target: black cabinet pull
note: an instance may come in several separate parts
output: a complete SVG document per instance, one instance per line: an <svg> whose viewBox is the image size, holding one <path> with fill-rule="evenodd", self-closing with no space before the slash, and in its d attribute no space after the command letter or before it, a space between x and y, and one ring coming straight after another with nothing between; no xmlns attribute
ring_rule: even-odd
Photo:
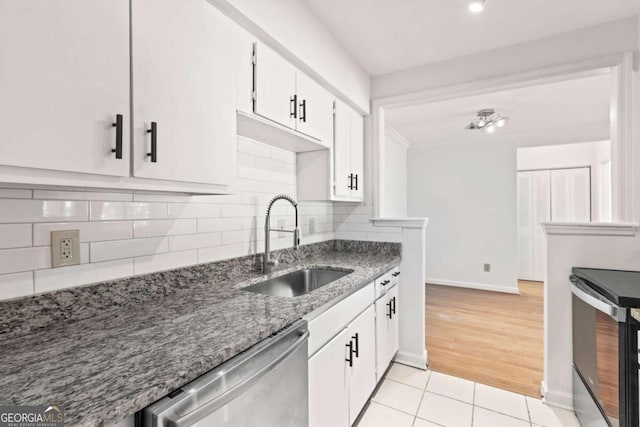
<svg viewBox="0 0 640 427"><path fill-rule="evenodd" d="M151 128L146 131L151 134L151 151L146 155L151 158L151 163L156 163L157 161L157 122L151 122Z"/></svg>
<svg viewBox="0 0 640 427"><path fill-rule="evenodd" d="M346 346L347 347L349 348L349 356L345 361L349 362L349 366L352 367L353 365L353 343L351 340L348 345L347 343Z"/></svg>
<svg viewBox="0 0 640 427"><path fill-rule="evenodd" d="M354 188L357 192L358 188L358 174L355 174L355 188Z"/></svg>
<svg viewBox="0 0 640 427"><path fill-rule="evenodd" d="M400 275L400 272L396 272L392 273L393 276L396 277Z"/></svg>
<svg viewBox="0 0 640 427"><path fill-rule="evenodd" d="M297 101L297 94L290 97L290 117L297 118L297 106L298 108Z"/></svg>
<svg viewBox="0 0 640 427"><path fill-rule="evenodd" d="M393 314L396 314L396 297L393 297L391 301L392 303L392 310Z"/></svg>
<svg viewBox="0 0 640 427"><path fill-rule="evenodd" d="M355 350L351 350L354 352L356 358L359 358L359 334L357 333L351 338L355 340Z"/></svg>
<svg viewBox="0 0 640 427"><path fill-rule="evenodd" d="M116 114L116 121L111 125L116 128L116 144L115 148L110 151L115 154L115 159L122 159L123 147L123 116L120 114Z"/></svg>
<svg viewBox="0 0 640 427"><path fill-rule="evenodd" d="M388 300L390 301L386 304L388 308L388 313L386 314L389 319L392 319L393 312L392 305L392 300Z"/></svg>
<svg viewBox="0 0 640 427"><path fill-rule="evenodd" d="M351 174L348 176L349 182L348 189L352 190L353 188L353 174Z"/></svg>
<svg viewBox="0 0 640 427"><path fill-rule="evenodd" d="M300 106L300 121L306 123L306 99L303 99L299 106Z"/></svg>
<svg viewBox="0 0 640 427"><path fill-rule="evenodd" d="M386 281L382 281L381 284L383 286L385 286L390 283L390 280L384 280Z"/></svg>

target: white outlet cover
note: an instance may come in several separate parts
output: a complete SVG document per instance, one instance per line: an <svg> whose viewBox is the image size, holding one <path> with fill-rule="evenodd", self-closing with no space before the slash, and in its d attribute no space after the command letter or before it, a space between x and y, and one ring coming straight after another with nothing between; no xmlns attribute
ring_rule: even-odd
<svg viewBox="0 0 640 427"><path fill-rule="evenodd" d="M55 268L80 264L80 243L79 230L58 230L51 232L51 255L52 267Z"/></svg>

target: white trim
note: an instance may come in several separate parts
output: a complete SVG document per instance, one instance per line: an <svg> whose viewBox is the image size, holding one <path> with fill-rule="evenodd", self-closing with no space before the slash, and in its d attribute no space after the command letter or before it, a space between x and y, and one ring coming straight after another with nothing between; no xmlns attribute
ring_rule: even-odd
<svg viewBox="0 0 640 427"><path fill-rule="evenodd" d="M394 362L413 367L423 370L427 370L427 353L426 349L422 355L417 355L412 353L408 353L399 351L394 358Z"/></svg>
<svg viewBox="0 0 640 427"><path fill-rule="evenodd" d="M587 235L610 236L633 236L637 235L638 223L547 223L541 224L547 235Z"/></svg>
<svg viewBox="0 0 640 427"><path fill-rule="evenodd" d="M371 218L370 222L372 222L374 226L381 227L409 228L416 228L420 229L426 227L428 223L428 218L418 217L407 217L405 218Z"/></svg>
<svg viewBox="0 0 640 427"><path fill-rule="evenodd" d="M492 285L473 282L456 281L444 279L425 277L425 284L443 285L464 288L495 292L511 294L520 294L520 293L517 287Z"/></svg>
<svg viewBox="0 0 640 427"><path fill-rule="evenodd" d="M395 142L402 146L403 148L408 149L411 145L411 143L407 138L394 128L390 126L387 123L386 128L386 132L388 133L394 138Z"/></svg>
<svg viewBox="0 0 640 427"><path fill-rule="evenodd" d="M575 410L574 409L573 404L573 395L570 393L558 392L551 390L549 390L544 380L541 383L541 392L543 396L543 402L547 405L564 409L571 411Z"/></svg>

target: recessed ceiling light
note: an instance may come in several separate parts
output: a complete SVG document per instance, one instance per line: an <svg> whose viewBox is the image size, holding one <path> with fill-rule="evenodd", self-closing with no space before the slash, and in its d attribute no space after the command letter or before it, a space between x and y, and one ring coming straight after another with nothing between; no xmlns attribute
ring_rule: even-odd
<svg viewBox="0 0 640 427"><path fill-rule="evenodd" d="M475 14L480 13L484 10L485 6L485 0L474 0L469 3L468 9L470 12L475 13Z"/></svg>

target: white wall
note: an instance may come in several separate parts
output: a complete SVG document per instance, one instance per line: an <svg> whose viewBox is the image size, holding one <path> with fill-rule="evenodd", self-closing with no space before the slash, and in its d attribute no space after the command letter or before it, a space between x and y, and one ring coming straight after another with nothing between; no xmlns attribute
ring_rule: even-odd
<svg viewBox="0 0 640 427"><path fill-rule="evenodd" d="M622 20L561 35L528 43L492 50L447 61L422 66L373 78L371 85L372 98L377 99L390 96L415 92L510 75L611 55L634 51L638 45L638 20L633 17Z"/></svg>
<svg viewBox="0 0 640 427"><path fill-rule="evenodd" d="M465 286L509 292L517 292L516 180L516 150L514 145L488 139L481 143L476 142L444 143L422 148L410 147L408 154L408 216L429 217L427 233L426 270L427 282ZM483 272L484 263L491 263L491 272Z"/></svg>
<svg viewBox="0 0 640 427"><path fill-rule="evenodd" d="M305 72L331 86L342 95L344 100L364 113L369 113L370 89L370 77L364 70L313 13L303 1L281 0L208 0L250 31L277 50Z"/></svg>
<svg viewBox="0 0 640 427"><path fill-rule="evenodd" d="M601 222L611 220L601 217L603 198L601 194L602 162L611 159L610 141L598 141L581 143L521 148L517 149L517 169L521 171L526 170L557 169L589 166L591 170L591 203L592 221Z"/></svg>
<svg viewBox="0 0 640 427"><path fill-rule="evenodd" d="M243 138L238 138L238 178L234 195L210 196L146 195L142 194L0 189L0 300L75 286L262 252L264 248L264 223L266 204L275 194L284 193L296 196L296 154ZM303 244L333 239L333 205L329 202L304 202L299 208ZM49 232L56 229L80 229L82 265L51 269ZM294 225L293 208L285 202L277 202L271 224L276 228L280 219L288 229ZM272 248L291 247L291 235L272 233ZM309 224L312 217L315 222L315 233L310 235Z"/></svg>
<svg viewBox="0 0 640 427"><path fill-rule="evenodd" d="M384 157L386 172L384 178L380 184L384 187L383 194L384 200L380 200L380 217L392 217L399 218L407 216L407 151L409 147L409 142L400 134L392 128L387 127L385 134L385 142Z"/></svg>

